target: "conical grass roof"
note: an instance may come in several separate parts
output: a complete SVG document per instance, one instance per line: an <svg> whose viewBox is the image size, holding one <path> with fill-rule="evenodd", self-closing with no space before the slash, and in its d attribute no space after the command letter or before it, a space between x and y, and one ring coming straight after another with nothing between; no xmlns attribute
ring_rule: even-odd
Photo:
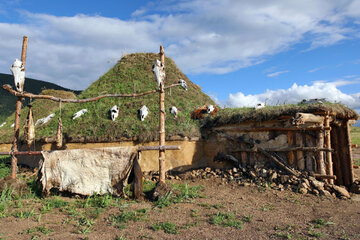
<svg viewBox="0 0 360 240"><path fill-rule="evenodd" d="M122 140L129 139L143 142L157 140L159 133L159 93L147 95L134 98L105 98L95 102L63 104L61 115L65 138L69 141L101 142ZM165 61L166 79L165 86L176 83L181 79L187 81L188 91L179 86L170 89L166 89L165 96L166 120L166 134L167 138L177 135L191 137L200 137L200 125L199 121L190 119L190 114L195 108L207 104L214 104L213 100L203 92L199 86L191 82L187 77L176 65L168 56ZM144 92L158 88L155 78L152 72L152 66L155 59L159 58L159 54L149 53L126 54L117 64L80 94L77 98L82 99L108 94L135 93ZM36 128L36 135L38 139L50 138L55 136L60 112L58 108L55 112L56 115L50 123ZM149 110L149 114L142 123L138 117L138 111L145 104ZM114 105L120 106L119 115L116 121L111 121L109 111ZM79 118L72 120L73 114L82 109L86 109L89 111ZM171 106L176 106L178 110L178 116L176 120L170 112ZM34 120L45 116L36 116L34 111Z"/></svg>

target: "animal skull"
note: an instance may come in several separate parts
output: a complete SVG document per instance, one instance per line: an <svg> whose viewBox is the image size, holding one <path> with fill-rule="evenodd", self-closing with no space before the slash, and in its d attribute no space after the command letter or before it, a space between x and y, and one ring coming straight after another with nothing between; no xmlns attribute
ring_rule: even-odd
<svg viewBox="0 0 360 240"><path fill-rule="evenodd" d="M173 114L174 118L174 119L178 119L177 118L178 109L174 106L173 105L170 109L170 113Z"/></svg>
<svg viewBox="0 0 360 240"><path fill-rule="evenodd" d="M25 73L24 68L21 61L17 59L16 58L13 64L10 69L13 75L14 79L15 86L18 92L23 92L23 88L25 79Z"/></svg>
<svg viewBox="0 0 360 240"><path fill-rule="evenodd" d="M119 107L116 105L115 105L110 109L110 113L112 121L115 121L118 116L119 112Z"/></svg>
<svg viewBox="0 0 360 240"><path fill-rule="evenodd" d="M207 108L207 113L210 113L208 114L212 113L215 109L213 105L209 105Z"/></svg>
<svg viewBox="0 0 360 240"><path fill-rule="evenodd" d="M165 70L163 65L162 62L157 59L156 59L152 68L152 70L155 76L156 80L158 84L159 89L162 82L163 84L165 77Z"/></svg>
<svg viewBox="0 0 360 240"><path fill-rule="evenodd" d="M185 80L181 79L177 82L181 84L181 88L182 86L187 92L188 88L187 90L187 84Z"/></svg>
<svg viewBox="0 0 360 240"><path fill-rule="evenodd" d="M72 120L73 120L81 116L87 112L89 111L86 109L81 109L80 111L76 112L73 116Z"/></svg>
<svg viewBox="0 0 360 240"><path fill-rule="evenodd" d="M55 115L53 112L52 114L51 114L48 116L37 120L35 124L35 126L39 125L40 123L41 125L45 124L51 120Z"/></svg>
<svg viewBox="0 0 360 240"><path fill-rule="evenodd" d="M145 121L144 120L148 114L149 113L148 109L144 104L139 110L139 117L141 121Z"/></svg>

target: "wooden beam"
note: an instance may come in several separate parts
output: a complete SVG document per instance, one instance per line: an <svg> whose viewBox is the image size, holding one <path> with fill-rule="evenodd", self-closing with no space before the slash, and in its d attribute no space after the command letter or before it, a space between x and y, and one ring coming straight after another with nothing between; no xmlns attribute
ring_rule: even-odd
<svg viewBox="0 0 360 240"><path fill-rule="evenodd" d="M161 150L179 150L181 149L180 146L172 145L168 145L164 146L142 146L138 147L138 151L144 151Z"/></svg>
<svg viewBox="0 0 360 240"><path fill-rule="evenodd" d="M124 98L137 97L155 93L161 91L158 89L154 90L150 90L142 93L124 94L108 94L95 97L86 99L68 99L60 98L49 95L38 95L30 93L22 92L18 92L13 89L10 85L6 84L2 86L2 88L7 91L11 94L18 97L22 97L34 99L45 99L57 102L70 103L84 103L88 102L97 101L104 98ZM176 84L172 84L166 87L164 87L164 90L170 88L177 86L181 86L181 84L177 83Z"/></svg>
<svg viewBox="0 0 360 240"><path fill-rule="evenodd" d="M302 151L317 152L321 151L326 152L332 152L335 150L326 148L308 147L288 147L286 148L264 148L264 150L274 152L283 152L298 151ZM258 149L256 148L240 148L242 149L237 149L232 152L258 152Z"/></svg>
<svg viewBox="0 0 360 240"><path fill-rule="evenodd" d="M332 180L333 181L337 179L335 175L328 175L314 174L314 176L315 178L324 179Z"/></svg>
<svg viewBox="0 0 360 240"><path fill-rule="evenodd" d="M294 135L293 131L289 131L287 132L288 142L288 146L291 147L293 146L295 142L294 139ZM292 166L294 165L294 161L295 157L294 151L289 151L288 154L288 163Z"/></svg>
<svg viewBox="0 0 360 240"><path fill-rule="evenodd" d="M318 151L320 152L317 152L317 159L316 157L317 163L317 173L321 174L322 175L326 175L325 164L324 159L324 155L322 151ZM320 132L317 132L317 147L319 148L323 148L324 146L324 135L322 131L318 131Z"/></svg>
<svg viewBox="0 0 360 240"><path fill-rule="evenodd" d="M323 123L324 119L324 117L316 115L309 113L296 113L296 115L292 122L292 124L297 126L300 125L307 123Z"/></svg>
<svg viewBox="0 0 360 240"><path fill-rule="evenodd" d="M286 127L272 127L252 128L242 128L231 126L233 127L215 127L215 130L222 131L227 131L245 132L258 132L277 131L316 131L331 130L331 127L327 128L323 127L297 127L299 126L290 127L284 128Z"/></svg>

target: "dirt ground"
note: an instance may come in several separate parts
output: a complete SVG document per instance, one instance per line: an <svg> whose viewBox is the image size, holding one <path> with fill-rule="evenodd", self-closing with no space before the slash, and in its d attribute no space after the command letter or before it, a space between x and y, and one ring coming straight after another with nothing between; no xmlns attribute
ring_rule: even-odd
<svg viewBox="0 0 360 240"><path fill-rule="evenodd" d="M318 239L360 239L360 195L353 195L351 200L330 199L309 194L303 195L287 191L281 191L253 186L240 186L230 183L226 184L220 179L203 179L195 182L187 181L190 186L201 185L201 198L192 199L179 203L174 203L167 207L161 208L155 207L154 203L146 201L121 200L110 206L97 211L92 208L75 208L65 207L52 209L45 213L43 200L23 199L20 204L16 204L10 211L16 212L18 208L24 211L32 209L34 214L27 218L23 218L16 214L0 219L0 239L7 239ZM234 219L242 220L237 226L214 225L214 216L222 214L234 215ZM113 224L111 217L125 212L139 212L138 217L123 224ZM172 224L173 231L156 230L153 225L166 222ZM66 197L49 197L72 203L84 201ZM182 182L173 179L170 183L183 184ZM85 215L89 216L86 220L80 218Z"/></svg>
<svg viewBox="0 0 360 240"><path fill-rule="evenodd" d="M169 180L169 184L187 185L194 188L199 187L200 197L183 199L177 203L172 203L168 206L158 207L155 202L126 200L121 198L98 198L93 205L90 201L76 196L69 197L61 196L52 196L45 198L31 198L12 199L5 214L0 216L0 239L360 239L360 195L352 194L351 200L344 200L308 194L304 195L287 190L281 191L255 185L241 186L234 182L227 182L220 178L210 179L186 180ZM360 159L360 148L354 150L354 159ZM360 169L354 169L355 175L360 177ZM1 195L0 197L0 214L1 210Z"/></svg>

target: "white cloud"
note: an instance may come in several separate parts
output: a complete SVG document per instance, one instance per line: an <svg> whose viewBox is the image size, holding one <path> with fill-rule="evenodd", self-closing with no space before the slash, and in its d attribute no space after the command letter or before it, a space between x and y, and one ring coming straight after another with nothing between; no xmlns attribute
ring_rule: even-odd
<svg viewBox="0 0 360 240"><path fill-rule="evenodd" d="M28 77L41 77L45 80L57 83L72 88L83 89L95 80L109 68L108 60L121 57L123 52L156 52L161 42L166 48L166 54L174 59L180 68L187 73L228 73L264 61L268 55L279 53L300 42L307 42L311 48L331 45L351 37L359 37L360 30L348 24L360 20L360 12L354 8L359 1L306 0L298 1L250 1L228 0L224 1L210 0L205 3L201 0L185 1L162 1L161 8L155 10L156 4L149 4L136 10L132 15L132 19L126 21L116 18L110 18L99 16L77 15L70 17L60 17L51 15L21 12L23 24L0 23L0 59L8 60L7 64L0 64L0 72L7 72L14 59L19 57L22 35L29 35Z"/></svg>
<svg viewBox="0 0 360 240"><path fill-rule="evenodd" d="M254 107L257 103L264 102L268 105L291 104L298 103L304 99L325 98L329 101L334 102L339 102L344 104L350 107L355 109L360 110L360 93L352 94L345 94L336 87L352 84L357 84L354 82L334 81L336 82L316 82L311 85L297 85L295 82L289 89L267 90L266 89L265 93L253 95L246 95L240 92L234 94L230 94L224 106L231 107Z"/></svg>
<svg viewBox="0 0 360 240"><path fill-rule="evenodd" d="M285 71L279 71L267 74L268 77L276 77L280 75L281 74L283 74L289 72L288 70L283 70Z"/></svg>
<svg viewBox="0 0 360 240"><path fill-rule="evenodd" d="M324 67L317 67L319 68L314 68L307 71L310 73L316 72L323 68Z"/></svg>

